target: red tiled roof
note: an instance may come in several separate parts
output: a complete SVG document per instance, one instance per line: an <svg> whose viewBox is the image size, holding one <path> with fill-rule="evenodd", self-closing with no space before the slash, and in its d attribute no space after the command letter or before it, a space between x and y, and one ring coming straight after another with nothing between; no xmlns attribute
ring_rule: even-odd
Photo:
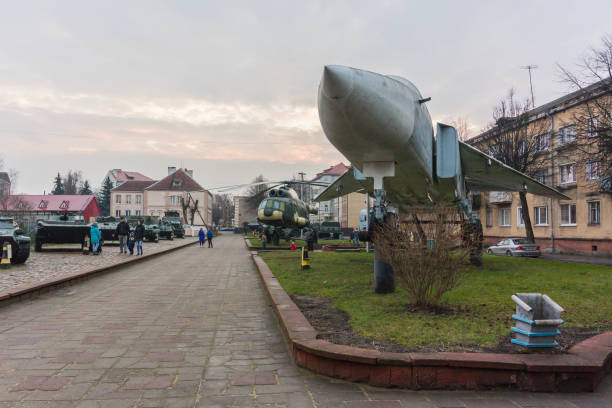
<svg viewBox="0 0 612 408"><path fill-rule="evenodd" d="M88 206L91 201L95 199L94 195L10 195L7 210L12 211L43 211L60 212L64 211L71 212L82 212Z"/></svg>
<svg viewBox="0 0 612 408"><path fill-rule="evenodd" d="M154 180L138 172L125 171L121 170L118 170L114 172L113 173L117 182L124 182L132 180L141 181L152 181Z"/></svg>
<svg viewBox="0 0 612 408"><path fill-rule="evenodd" d="M339 176L345 173L349 168L348 166L341 162L341 163L332 166L327 169L324 170L316 175L316 178L320 177L324 175L337 175Z"/></svg>
<svg viewBox="0 0 612 408"><path fill-rule="evenodd" d="M153 180L149 181L129 180L116 187L111 190L114 191L144 191L148 187L157 182Z"/></svg>
<svg viewBox="0 0 612 408"><path fill-rule="evenodd" d="M204 191L204 188L197 183L191 176L182 169L179 169L166 177L146 188L146 190L157 190L192 191Z"/></svg>

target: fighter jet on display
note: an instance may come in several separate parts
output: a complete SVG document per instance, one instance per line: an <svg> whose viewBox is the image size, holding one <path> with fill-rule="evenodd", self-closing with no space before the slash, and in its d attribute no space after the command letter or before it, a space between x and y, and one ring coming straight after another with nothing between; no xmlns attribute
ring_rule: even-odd
<svg viewBox="0 0 612 408"><path fill-rule="evenodd" d="M472 214L469 191L522 191L562 199L569 199L565 195L507 166L490 156L458 140L456 128L438 123L435 137L426 103L431 98L423 98L416 86L406 79L396 76L388 76L344 66L330 65L325 67L318 92L318 107L321 124L328 139L352 164L352 168L316 197L314 201L325 201L357 191L365 191L375 198L372 217L378 223L383 220L389 202L401 211L412 207L444 202L456 203L462 208L466 216L481 229L479 222Z"/></svg>

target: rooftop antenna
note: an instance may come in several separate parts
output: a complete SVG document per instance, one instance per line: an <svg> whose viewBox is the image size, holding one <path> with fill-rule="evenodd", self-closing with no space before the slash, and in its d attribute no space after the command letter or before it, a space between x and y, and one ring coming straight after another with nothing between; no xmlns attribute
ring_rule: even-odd
<svg viewBox="0 0 612 408"><path fill-rule="evenodd" d="M533 89L532 82L532 70L536 69L539 67L536 65L527 65L525 66L521 66L521 69L525 69L528 70L529 76L530 85L532 104L532 108L536 107L535 106Z"/></svg>

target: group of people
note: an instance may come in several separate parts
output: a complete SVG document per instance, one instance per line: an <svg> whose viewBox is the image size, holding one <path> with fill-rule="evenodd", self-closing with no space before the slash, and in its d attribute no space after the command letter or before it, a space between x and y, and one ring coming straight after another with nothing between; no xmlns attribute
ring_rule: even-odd
<svg viewBox="0 0 612 408"><path fill-rule="evenodd" d="M198 233L200 247L204 247L206 240L208 240L208 247L213 249L213 245L212 241L213 237L213 233L212 229L209 229L205 232L201 227Z"/></svg>
<svg viewBox="0 0 612 408"><path fill-rule="evenodd" d="M137 256L143 255L143 242L145 234L145 227L139 219L136 226L132 231L124 216L123 218L122 216L116 228L114 236L118 237L120 248L120 254L129 252L132 256L134 252L134 248L136 246ZM90 235L93 255L98 255L101 251L103 239L98 225L94 222L91 227L90 231Z"/></svg>

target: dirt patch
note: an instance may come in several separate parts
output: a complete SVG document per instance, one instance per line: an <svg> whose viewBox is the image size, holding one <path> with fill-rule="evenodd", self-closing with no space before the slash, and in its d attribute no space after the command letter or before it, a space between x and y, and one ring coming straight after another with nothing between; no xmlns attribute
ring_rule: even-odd
<svg viewBox="0 0 612 408"><path fill-rule="evenodd" d="M436 344L421 345L416 347L410 347L390 341L373 339L362 336L354 331L349 322L350 316L347 312L332 308L330 299L301 295L291 295L292 299L312 325L319 333L317 338L336 344L376 350L387 352L396 352L400 353L409 352L487 352L511 354L525 353L556 354L566 353L569 348L586 339L610 329L604 328L566 327L561 329L561 335L557 336L559 347L552 349L529 349L509 343L512 337L510 333L501 339L496 347L488 348L467 344L444 345ZM408 310L412 312L435 314L446 314L469 313L468 309L455 309L444 306L425 310L414 306L407 306Z"/></svg>

